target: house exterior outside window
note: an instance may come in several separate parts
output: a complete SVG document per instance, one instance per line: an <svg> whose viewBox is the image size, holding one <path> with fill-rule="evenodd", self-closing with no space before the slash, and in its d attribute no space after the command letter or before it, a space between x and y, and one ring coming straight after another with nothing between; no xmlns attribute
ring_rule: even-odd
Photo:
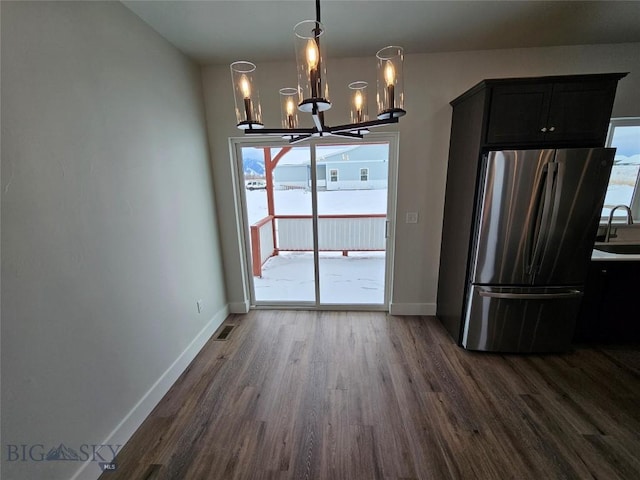
<svg viewBox="0 0 640 480"><path fill-rule="evenodd" d="M634 118L619 118L611 120L606 146L617 148L602 213L602 217L607 217L614 206L619 205L625 205L630 206L634 219L640 218L640 117ZM620 215L624 216L625 212L620 209L615 212L616 218Z"/></svg>

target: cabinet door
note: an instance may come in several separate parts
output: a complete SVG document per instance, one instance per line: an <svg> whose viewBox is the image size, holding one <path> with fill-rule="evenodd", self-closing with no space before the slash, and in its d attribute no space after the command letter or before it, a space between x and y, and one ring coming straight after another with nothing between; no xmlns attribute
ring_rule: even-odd
<svg viewBox="0 0 640 480"><path fill-rule="evenodd" d="M637 291L640 280L640 262L619 261L617 262L607 262L606 267L607 281L603 282L604 290L602 294L603 298L597 331L597 339L602 342L623 343L640 341L640 324L638 320L637 303Z"/></svg>
<svg viewBox="0 0 640 480"><path fill-rule="evenodd" d="M549 114L546 124L547 132L545 141L556 142L583 142L592 146L604 146L605 139L612 109L616 86L616 81L602 81L596 82L559 83L554 85L551 100Z"/></svg>
<svg viewBox="0 0 640 480"><path fill-rule="evenodd" d="M488 122L486 144L498 145L540 143L545 137L545 132L541 130L546 126L546 121L548 113L552 89L552 84L536 84L520 85L497 85L492 88L491 103Z"/></svg>
<svg viewBox="0 0 640 480"><path fill-rule="evenodd" d="M640 282L640 262L635 261L621 261L603 262L591 262L585 288L584 296L574 338L576 342L619 343L640 342L640 323L637 310L637 289Z"/></svg>
<svg viewBox="0 0 640 480"><path fill-rule="evenodd" d="M608 265L604 262L591 262L589 266L588 273L585 284L584 294L579 314L574 337L574 342L580 343L584 342L591 343L599 341L601 319L606 309L606 304L605 293L609 290L608 281Z"/></svg>

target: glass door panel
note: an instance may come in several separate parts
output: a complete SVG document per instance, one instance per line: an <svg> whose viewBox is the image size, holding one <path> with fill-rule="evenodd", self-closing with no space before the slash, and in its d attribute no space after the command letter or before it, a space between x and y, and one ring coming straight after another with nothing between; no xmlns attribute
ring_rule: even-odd
<svg viewBox="0 0 640 480"><path fill-rule="evenodd" d="M309 146L299 147L241 147L245 191L246 216L249 230L250 258L253 281L253 299L256 304L299 303L316 302L313 238L310 154Z"/></svg>
<svg viewBox="0 0 640 480"><path fill-rule="evenodd" d="M385 282L389 147L388 143L316 145L317 204L318 214L319 300L321 304L351 305L355 304L380 305L385 303Z"/></svg>

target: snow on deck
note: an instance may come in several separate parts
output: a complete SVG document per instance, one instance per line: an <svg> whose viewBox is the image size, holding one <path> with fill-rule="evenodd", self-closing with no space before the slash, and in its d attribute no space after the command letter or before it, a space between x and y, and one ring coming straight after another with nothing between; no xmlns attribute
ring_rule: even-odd
<svg viewBox="0 0 640 480"><path fill-rule="evenodd" d="M319 261L320 281L320 302L326 304L384 304L385 252L349 252L349 256L345 257L340 253L321 252ZM309 252L281 252L278 256L272 257L264 264L262 278L254 277L256 302L315 302L315 292L313 266L313 254Z"/></svg>

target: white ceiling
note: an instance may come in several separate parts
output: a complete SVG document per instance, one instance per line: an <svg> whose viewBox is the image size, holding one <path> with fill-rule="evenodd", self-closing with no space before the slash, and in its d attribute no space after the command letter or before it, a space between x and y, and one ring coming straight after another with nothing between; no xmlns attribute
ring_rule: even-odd
<svg viewBox="0 0 640 480"><path fill-rule="evenodd" d="M325 27L325 46L329 57L372 56L380 48L387 45L402 45L407 53L423 53L488 49L607 43L640 42L640 1L481 1L323 0L321 4L322 22ZM140 1L121 2L184 53L201 64L229 63L235 60L248 60L256 62L290 60L294 59L293 26L301 20L315 18L315 0L272 0Z"/></svg>

